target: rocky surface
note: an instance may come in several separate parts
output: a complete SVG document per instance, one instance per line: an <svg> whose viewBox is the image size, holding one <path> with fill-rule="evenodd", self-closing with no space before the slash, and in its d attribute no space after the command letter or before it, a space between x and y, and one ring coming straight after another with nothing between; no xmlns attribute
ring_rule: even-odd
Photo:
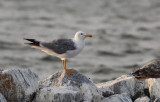
<svg viewBox="0 0 160 102"><path fill-rule="evenodd" d="M67 99L67 102L80 102L84 101L89 102L100 102L102 98L101 92L98 89L88 78L76 71L77 70L72 69L73 73L73 75L66 74L64 71L60 71L52 75L47 79L40 82L40 84L41 88L37 94L36 101L39 102L50 102L54 101L57 102L66 102ZM48 94L49 93L51 94Z"/></svg>
<svg viewBox="0 0 160 102"><path fill-rule="evenodd" d="M65 72L61 71L57 72L46 79L38 82L38 76L34 73L32 72L28 69L10 69L12 70L8 70L0 71L0 102L54 102L106 102L160 102L160 79L148 79L145 81L140 81L134 78L133 76L129 75L124 75L114 80L103 83L96 84L96 85L89 79L85 76L81 74L77 71L73 69L72 70L74 74L72 75L66 74Z"/></svg>
<svg viewBox="0 0 160 102"><path fill-rule="evenodd" d="M0 91L6 99L9 102L24 102L28 101L28 102L32 100L35 97L35 93L38 88L38 76L34 73L32 72L28 69L12 69L10 70L5 70L0 72Z"/></svg>
<svg viewBox="0 0 160 102"><path fill-rule="evenodd" d="M97 84L97 87L102 91L104 96L107 97L114 94L119 94L126 93L130 95L131 95L131 97L133 100L141 94L143 94L143 91L145 87L144 81L140 81L136 79L132 76L128 75L124 75L114 80L103 83Z"/></svg>
<svg viewBox="0 0 160 102"><path fill-rule="evenodd" d="M0 102L7 102L4 96L0 93Z"/></svg>
<svg viewBox="0 0 160 102"><path fill-rule="evenodd" d="M151 99L151 100L155 100L156 98L160 98L160 79L151 78L147 80L147 82L148 86Z"/></svg>
<svg viewBox="0 0 160 102"><path fill-rule="evenodd" d="M121 93L123 94L116 94L109 97L103 99L102 102L132 102L132 101L129 94L125 93Z"/></svg>
<svg viewBox="0 0 160 102"><path fill-rule="evenodd" d="M136 99L134 102L150 102L150 100L146 95L145 97L141 97Z"/></svg>

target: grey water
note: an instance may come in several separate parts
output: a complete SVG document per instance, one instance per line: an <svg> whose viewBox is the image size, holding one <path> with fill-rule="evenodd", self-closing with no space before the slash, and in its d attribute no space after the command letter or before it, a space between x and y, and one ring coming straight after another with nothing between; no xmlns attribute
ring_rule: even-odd
<svg viewBox="0 0 160 102"><path fill-rule="evenodd" d="M137 68L151 60L160 58L160 0L0 0L0 69L23 68L28 68L35 72L35 73L39 75L40 79L43 79L57 71L62 70L62 65L61 60L55 57L50 56L36 49L30 48L30 46L25 45L23 38L35 38L39 40L46 40L50 41L59 38L72 38L74 35L74 33L80 30L93 35L93 38L86 39L86 45L83 51L77 56L67 61L67 68L73 68L77 70L93 80L95 83L102 82L113 79L124 74L128 74Z"/></svg>

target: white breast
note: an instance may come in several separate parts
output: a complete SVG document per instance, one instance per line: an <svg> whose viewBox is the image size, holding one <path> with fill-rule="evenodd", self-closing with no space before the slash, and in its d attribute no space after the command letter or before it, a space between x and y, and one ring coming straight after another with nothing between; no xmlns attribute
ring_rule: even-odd
<svg viewBox="0 0 160 102"><path fill-rule="evenodd" d="M66 58L70 58L73 57L77 55L81 52L84 47L85 43L84 40L73 40L75 44L76 48L75 50L71 50L66 52L66 54L62 55Z"/></svg>

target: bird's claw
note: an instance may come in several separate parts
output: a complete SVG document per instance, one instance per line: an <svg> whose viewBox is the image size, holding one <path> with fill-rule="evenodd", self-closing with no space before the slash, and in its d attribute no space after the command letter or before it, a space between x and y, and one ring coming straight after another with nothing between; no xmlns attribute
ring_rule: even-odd
<svg viewBox="0 0 160 102"><path fill-rule="evenodd" d="M71 69L65 69L65 72L70 75L74 74L73 73Z"/></svg>

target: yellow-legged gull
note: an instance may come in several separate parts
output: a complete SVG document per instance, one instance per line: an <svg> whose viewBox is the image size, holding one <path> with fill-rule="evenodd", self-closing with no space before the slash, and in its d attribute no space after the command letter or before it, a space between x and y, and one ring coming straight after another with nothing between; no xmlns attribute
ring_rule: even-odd
<svg viewBox="0 0 160 102"><path fill-rule="evenodd" d="M54 40L50 42L44 41L39 41L35 39L24 39L30 41L30 43L24 43L27 44L31 45L34 49L35 48L39 49L50 55L55 56L61 59L62 60L63 68L66 73L70 74L74 73L71 70L66 68L66 59L71 58L75 56L81 52L84 47L85 44L84 39L87 37L92 37L92 35L90 34L86 34L86 33L82 31L78 31L75 35L73 39L60 39Z"/></svg>

